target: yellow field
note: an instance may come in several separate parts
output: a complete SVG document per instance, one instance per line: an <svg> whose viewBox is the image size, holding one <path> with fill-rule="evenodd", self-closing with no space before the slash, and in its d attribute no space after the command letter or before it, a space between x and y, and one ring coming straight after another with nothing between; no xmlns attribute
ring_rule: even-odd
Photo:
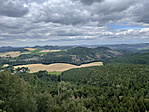
<svg viewBox="0 0 149 112"><path fill-rule="evenodd" d="M12 57L16 57L20 55L20 52L18 51L14 52L8 52L4 54L5 53L2 54L1 52L0 56L3 57L11 56Z"/></svg>
<svg viewBox="0 0 149 112"><path fill-rule="evenodd" d="M20 53L20 51L14 51L16 52L13 51L11 52L0 53L0 57L6 57L11 56L12 57L16 57L22 54L30 54L32 52L28 52ZM61 50L43 50L39 51L40 53L53 52L59 52ZM33 51L37 49L29 48L23 48L29 50L29 51Z"/></svg>
<svg viewBox="0 0 149 112"><path fill-rule="evenodd" d="M1 53L0 52L0 57L6 57L11 56L12 57L16 57L22 54L30 54L30 52L22 53L19 52L21 51L15 51L17 52L11 51L13 52Z"/></svg>
<svg viewBox="0 0 149 112"><path fill-rule="evenodd" d="M43 51L39 51L42 52L58 52L62 50L41 50Z"/></svg>
<svg viewBox="0 0 149 112"><path fill-rule="evenodd" d="M50 50L50 52L58 52L62 50L60 50Z"/></svg>
<svg viewBox="0 0 149 112"><path fill-rule="evenodd" d="M29 50L29 51L33 51L37 49L31 48L23 48Z"/></svg>
<svg viewBox="0 0 149 112"><path fill-rule="evenodd" d="M80 65L82 66L71 65L73 64L60 63L56 63L48 65L38 64L32 64L26 65L14 66L15 69L19 67L28 67L30 69L30 73L39 72L37 71L43 70L47 70L49 72L55 72L53 71L58 72L60 72L68 70L74 68L88 67L91 66L99 66L104 64L101 62L92 62L94 63L84 64Z"/></svg>

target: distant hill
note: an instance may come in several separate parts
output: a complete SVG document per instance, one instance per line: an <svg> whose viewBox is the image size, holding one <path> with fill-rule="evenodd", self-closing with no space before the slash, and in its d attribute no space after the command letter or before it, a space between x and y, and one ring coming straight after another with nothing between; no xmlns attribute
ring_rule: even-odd
<svg viewBox="0 0 149 112"><path fill-rule="evenodd" d="M99 47L96 47L90 46L90 48L86 47L80 47L82 46L77 47L71 46L51 46L49 45L43 46L27 47L30 48L37 49L34 51L30 51L29 50L30 54L21 54L17 57L13 58L12 57L4 58L0 58L0 64L20 65L27 64L35 64L40 63L44 64L61 63L67 63L77 65L79 65L92 62L101 61L105 63L123 63L142 64L149 64L148 59L149 61L149 53L148 55L149 49L149 43L145 43L141 44L127 44L107 45ZM5 47L1 47L0 49L0 53L13 51L17 51L24 52L28 51L28 50L21 47L20 48L16 47L7 46ZM57 52L39 52L43 50L61 50ZM132 51L134 52L136 53L132 53Z"/></svg>
<svg viewBox="0 0 149 112"><path fill-rule="evenodd" d="M84 47L77 47L69 50L68 51L67 53L72 56L72 63L78 64L91 62L94 61L104 61L105 59L115 57L120 56L123 54L121 53L106 47L89 48Z"/></svg>
<svg viewBox="0 0 149 112"><path fill-rule="evenodd" d="M118 50L116 49L123 50L129 50L135 52L142 50L144 50L149 49L149 43L141 43L139 44L121 44L107 45L103 45L104 47L108 47L114 49L115 49Z"/></svg>
<svg viewBox="0 0 149 112"><path fill-rule="evenodd" d="M13 51L20 51L21 52L28 51L28 50L21 47L16 47L6 46L2 46L4 47L0 47L0 53L8 52Z"/></svg>
<svg viewBox="0 0 149 112"><path fill-rule="evenodd" d="M48 53L43 56L43 59L47 59L43 62L46 64L49 64L51 62L62 62L74 64L79 65L83 63L87 63L97 61L104 61L106 59L115 57L120 56L123 54L121 53L116 51L105 47L92 48L80 47L76 47L71 49L70 50L58 52L52 53Z"/></svg>
<svg viewBox="0 0 149 112"><path fill-rule="evenodd" d="M37 45L33 47L30 48L33 48L44 49L57 50L65 50L73 48L73 46L55 46L49 45L41 46Z"/></svg>
<svg viewBox="0 0 149 112"><path fill-rule="evenodd" d="M68 50L67 54L68 53L70 56L71 54L72 62L72 63L81 64L82 63L91 62L97 60L99 60L101 58L97 52L90 48L82 47L78 47Z"/></svg>
<svg viewBox="0 0 149 112"><path fill-rule="evenodd" d="M48 45L44 46L37 46L39 45L32 47L16 47L6 46L0 47L0 53L8 52L15 51L21 51L19 52L30 51L24 48L34 48L39 49L52 50L66 50L74 48L73 46L52 46Z"/></svg>
<svg viewBox="0 0 149 112"><path fill-rule="evenodd" d="M105 47L90 48L82 47L77 47L67 50L62 50L58 52L50 52L43 54L39 55L36 53L27 54L23 54L15 58L10 58L10 57L6 59L5 58L1 58L1 64L6 64L4 63L15 65L32 64L42 63L43 64L60 63L67 63L71 64L80 65L86 63L94 62L96 61L100 61L104 62L106 60L110 58L118 57L123 55L125 54L121 51L112 50L112 49ZM37 48L36 50L38 50Z"/></svg>

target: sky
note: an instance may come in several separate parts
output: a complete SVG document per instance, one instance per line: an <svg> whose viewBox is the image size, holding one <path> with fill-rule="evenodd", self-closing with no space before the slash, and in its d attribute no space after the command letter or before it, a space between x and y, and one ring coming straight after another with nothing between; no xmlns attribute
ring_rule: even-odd
<svg viewBox="0 0 149 112"><path fill-rule="evenodd" d="M149 0L0 0L0 46L12 46L17 47L30 46L41 45L39 46L48 45L93 45L110 44L133 43L149 43Z"/></svg>

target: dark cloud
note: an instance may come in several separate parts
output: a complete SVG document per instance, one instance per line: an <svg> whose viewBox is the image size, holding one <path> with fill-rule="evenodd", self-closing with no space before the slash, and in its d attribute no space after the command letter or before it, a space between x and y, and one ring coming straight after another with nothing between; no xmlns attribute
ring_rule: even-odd
<svg viewBox="0 0 149 112"><path fill-rule="evenodd" d="M145 2L141 2L143 3L141 4L136 7L135 8L133 12L133 14L135 18L134 22L135 21L144 23L149 24L149 10L148 12L149 8L149 1L143 1Z"/></svg>
<svg viewBox="0 0 149 112"><path fill-rule="evenodd" d="M120 0L81 0L82 5L80 2L73 2L76 1L80 1L78 0L73 0L75 1L69 0L63 0L61 1L52 1L54 2L49 1L44 3L44 5L38 5L38 3L32 5L32 12L34 12L32 15L32 21L37 23L40 22L44 21L46 23L52 22L53 23L58 23L67 25L71 25L86 24L86 23L91 21L94 22L98 21L99 22L99 26L103 26L107 23L111 21L115 22L120 20L129 18L131 19L133 18L129 15L133 12L129 12L129 9L134 6L139 1L137 0L124 0L126 1ZM95 3L96 1L96 4L92 4ZM90 6L85 6L88 5Z"/></svg>
<svg viewBox="0 0 149 112"><path fill-rule="evenodd" d="M92 5L94 1L95 0L81 0L82 3L86 5Z"/></svg>
<svg viewBox="0 0 149 112"><path fill-rule="evenodd" d="M80 6L82 6L82 5L78 3L73 3L72 1L68 0L64 0L62 1L47 2L43 4L45 5L39 6L38 4L34 4L32 5L33 9L32 11L34 16L33 15L32 21L36 23L44 21L46 23L52 22L53 23L58 23L68 25L74 25L87 23L87 22L91 20L88 18L92 17L90 15L91 13L87 10Z"/></svg>
<svg viewBox="0 0 149 112"><path fill-rule="evenodd" d="M23 6L25 2L21 1L12 0L14 1L8 0L1 0L0 3L0 15L8 16L13 17L21 17L28 13L29 9L28 11L28 8Z"/></svg>
<svg viewBox="0 0 149 112"><path fill-rule="evenodd" d="M54 43L59 42L66 42L70 43L70 41L76 42L76 43L80 42L85 41L89 43L94 41L95 42L105 42L111 39L111 43L117 41L115 40L127 42L129 40L133 40L133 38L140 38L140 40L145 38L149 38L148 35L149 29L142 27L139 29L135 29L131 28L127 29L110 29L106 24L120 24L127 23L126 25L130 26L140 25L145 26L149 25L149 11L148 13L149 7L149 0L0 0L0 40L1 38L0 44L8 43L14 42L14 44L23 42L24 44L42 42L50 42L50 41Z"/></svg>
<svg viewBox="0 0 149 112"><path fill-rule="evenodd" d="M98 3L105 1L103 0L80 0L81 2L82 3L86 5L91 5L96 2L100 2Z"/></svg>
<svg viewBox="0 0 149 112"><path fill-rule="evenodd" d="M82 33L78 32L72 32L74 31L68 32L63 32L59 31L58 33L57 31L57 36L69 36L69 37L82 35Z"/></svg>

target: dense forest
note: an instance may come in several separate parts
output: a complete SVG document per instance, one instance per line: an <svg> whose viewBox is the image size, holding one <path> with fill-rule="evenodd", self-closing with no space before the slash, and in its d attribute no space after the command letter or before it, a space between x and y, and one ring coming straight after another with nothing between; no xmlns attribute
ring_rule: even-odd
<svg viewBox="0 0 149 112"><path fill-rule="evenodd" d="M125 55L115 58L108 59L104 62L109 63L123 63L138 64L149 64L149 52L144 52L146 53L142 52L144 53L133 53Z"/></svg>
<svg viewBox="0 0 149 112"><path fill-rule="evenodd" d="M13 75L8 71L4 71L0 72L0 107L1 111L12 112L62 112L122 112L142 112L149 111L149 65L133 64L107 64L109 65L101 66L73 69L63 72L60 76L50 74L46 71L40 71L36 73L22 73Z"/></svg>

